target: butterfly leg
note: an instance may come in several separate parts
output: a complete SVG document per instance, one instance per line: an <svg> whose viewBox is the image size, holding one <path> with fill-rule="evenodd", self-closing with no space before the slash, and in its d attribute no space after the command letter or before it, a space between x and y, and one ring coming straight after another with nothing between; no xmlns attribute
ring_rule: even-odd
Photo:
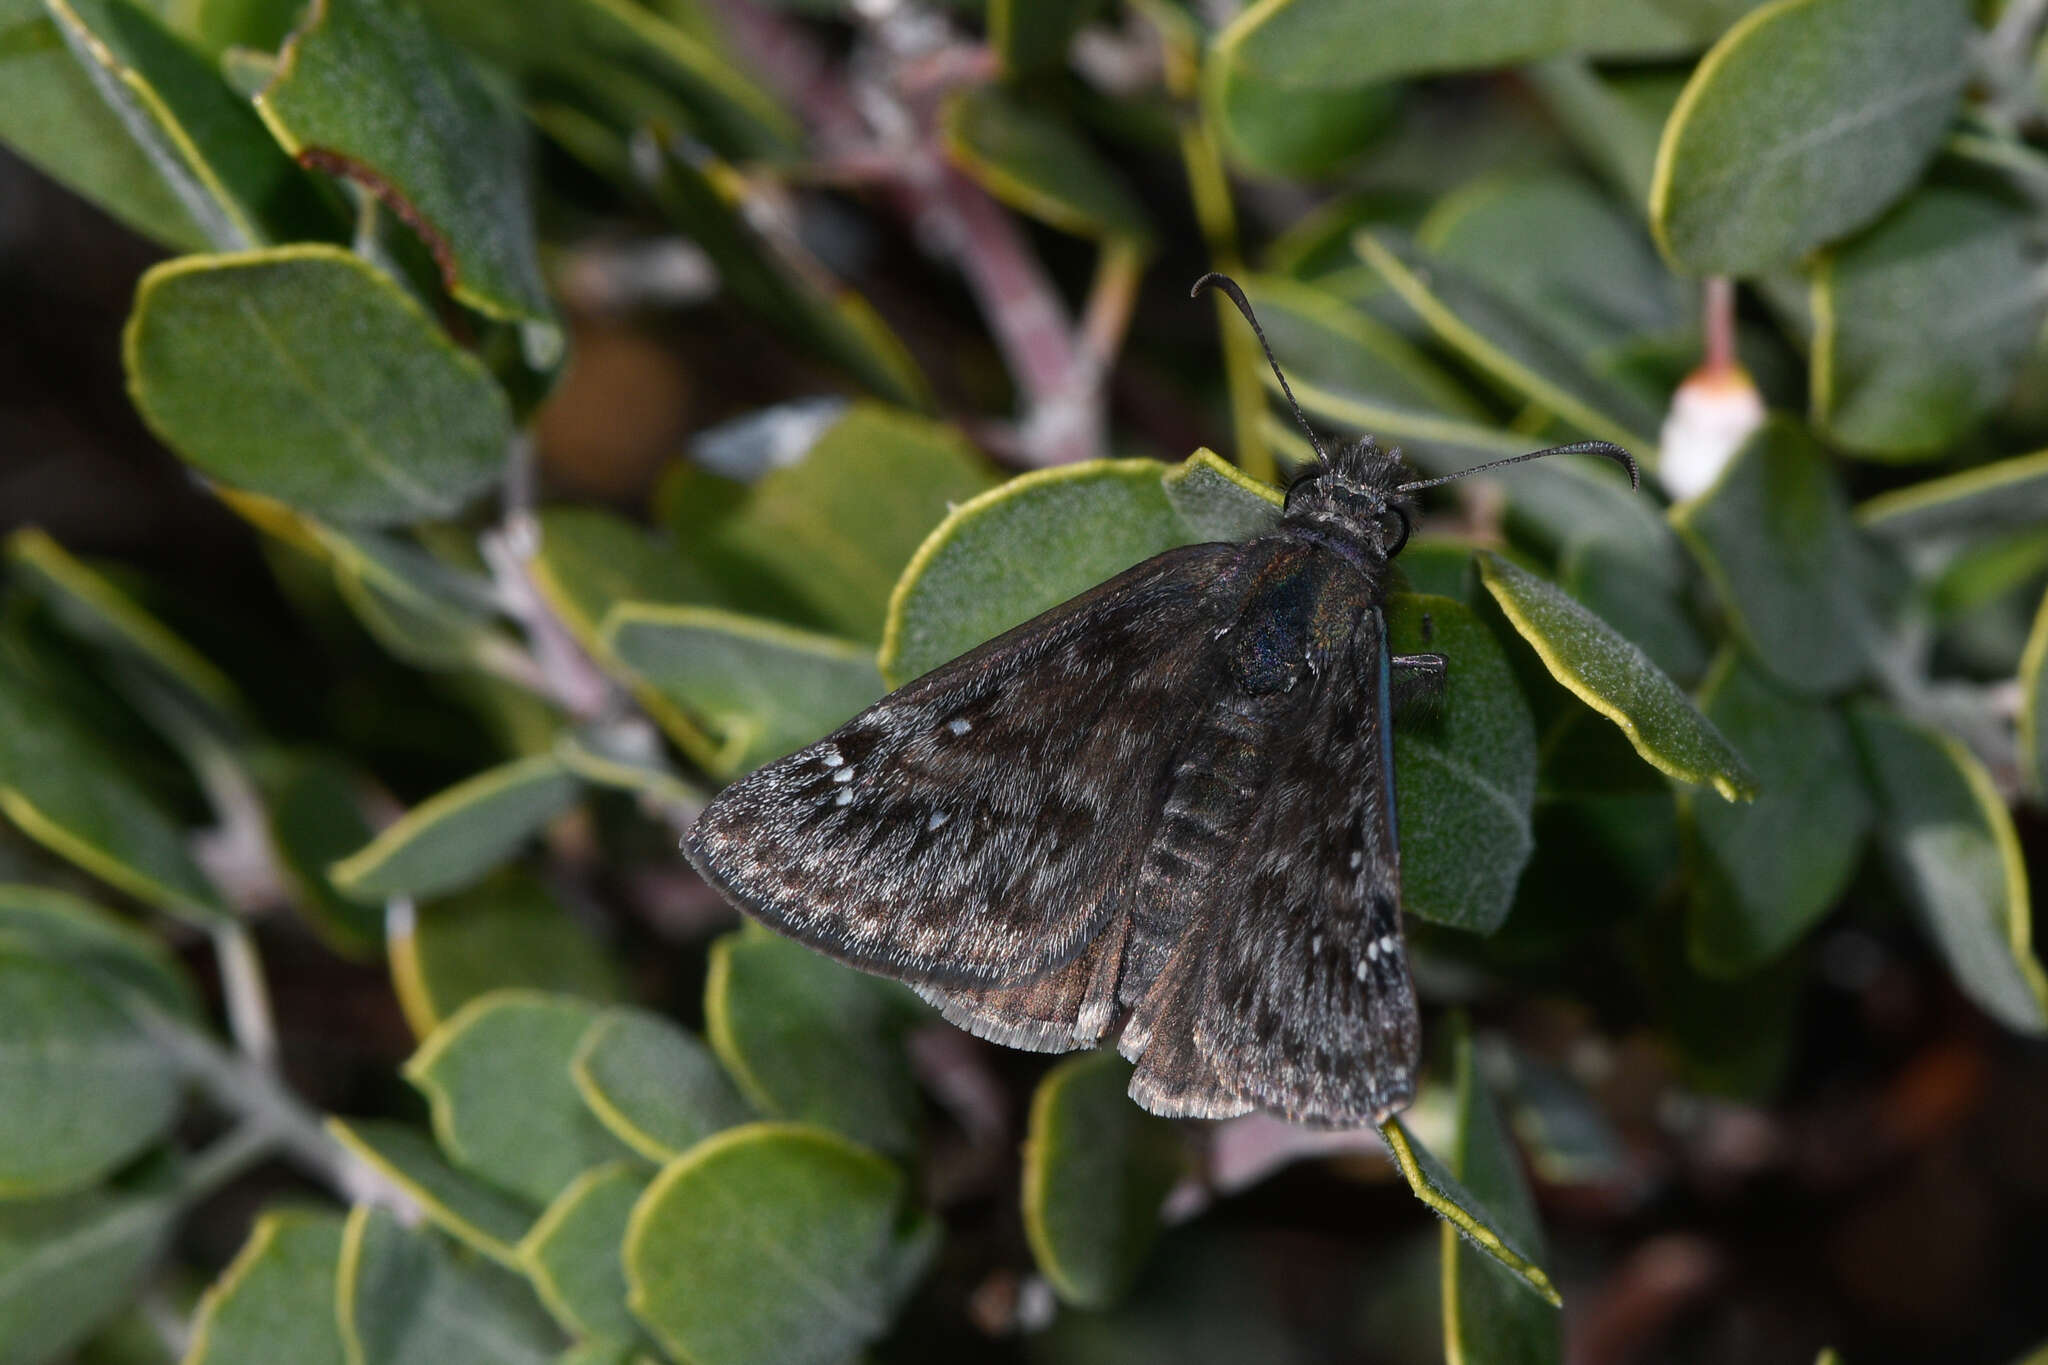
<svg viewBox="0 0 2048 1365"><path fill-rule="evenodd" d="M1390 703L1396 714L1413 706L1431 712L1441 705L1447 674L1447 662L1444 655L1433 653L1391 656Z"/></svg>

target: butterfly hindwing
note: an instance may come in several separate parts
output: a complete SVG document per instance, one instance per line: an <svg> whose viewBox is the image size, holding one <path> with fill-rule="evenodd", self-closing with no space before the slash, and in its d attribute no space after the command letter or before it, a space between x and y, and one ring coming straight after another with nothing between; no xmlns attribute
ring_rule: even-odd
<svg viewBox="0 0 2048 1365"><path fill-rule="evenodd" d="M1165 861L1179 939L1139 999L1119 1045L1139 1062L1132 1093L1155 1112L1219 1118L1264 1106L1301 1121L1340 1125L1373 1121L1406 1100L1412 1088L1420 1030L1399 927L1399 884L1386 721L1388 706L1383 619L1331 565L1313 560L1279 570L1247 603L1242 616L1261 629L1232 670L1238 687L1216 698L1206 730L1225 742L1194 741L1183 774L1154 848L1153 864Z"/></svg>
<svg viewBox="0 0 2048 1365"><path fill-rule="evenodd" d="M1210 1006L1196 1021L1197 1040L1227 1083L1258 1105L1299 1121L1331 1125L1377 1122L1411 1099L1419 1058L1419 1020L1400 922L1401 894L1391 765L1388 665L1383 617L1376 607L1362 617L1342 665L1319 681L1323 693L1278 758L1267 796L1222 882L1237 903L1216 903L1213 947L1206 960Z"/></svg>
<svg viewBox="0 0 2048 1365"><path fill-rule="evenodd" d="M1186 722L1186 706L1210 687L1202 666L1216 623L1232 616L1240 546L1209 544L1168 551L903 686L824 739L742 778L713 801L692 832L686 848L700 873L755 917L850 964L940 990L967 993L1027 982L1074 959L1126 907ZM1079 1004L1087 989L1060 995ZM963 1017L978 1008L963 994Z"/></svg>

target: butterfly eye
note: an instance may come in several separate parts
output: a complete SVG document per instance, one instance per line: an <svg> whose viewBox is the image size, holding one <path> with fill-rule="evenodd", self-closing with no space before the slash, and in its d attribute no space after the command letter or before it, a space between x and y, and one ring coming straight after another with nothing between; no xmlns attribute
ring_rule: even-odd
<svg viewBox="0 0 2048 1365"><path fill-rule="evenodd" d="M1399 554L1408 541L1412 533L1412 522L1406 510L1397 505L1389 504L1380 511L1379 518L1383 525L1391 518L1399 523L1399 535L1386 552L1386 557L1390 559Z"/></svg>

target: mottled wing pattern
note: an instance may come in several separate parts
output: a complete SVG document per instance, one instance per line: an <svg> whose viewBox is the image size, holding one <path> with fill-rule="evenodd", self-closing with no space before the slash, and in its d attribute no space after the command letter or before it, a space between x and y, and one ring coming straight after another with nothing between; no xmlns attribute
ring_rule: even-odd
<svg viewBox="0 0 2048 1365"><path fill-rule="evenodd" d="M1233 614L1238 545L1197 545L1164 553L902 687L825 738L732 784L706 809L686 849L705 877L758 920L855 966L951 993L955 1017L1031 1037L1033 1019L1006 1024L987 988L1023 984L1074 960L1125 908L1192 705L1202 704L1212 671L1202 666L1217 623ZM1031 1006L1039 1016L1061 1015L1090 996L1098 962L1039 984Z"/></svg>
<svg viewBox="0 0 2048 1365"><path fill-rule="evenodd" d="M1354 618L1347 647L1328 652L1299 699L1267 729L1268 768L1225 859L1200 879L1184 938L1141 1001L1124 1035L1125 1050L1139 1059L1132 1094L1160 1112L1219 1117L1262 1106L1305 1123L1344 1126L1378 1121L1411 1098L1419 1051L1419 1021L1399 923L1400 889L1392 797L1383 619L1372 607Z"/></svg>

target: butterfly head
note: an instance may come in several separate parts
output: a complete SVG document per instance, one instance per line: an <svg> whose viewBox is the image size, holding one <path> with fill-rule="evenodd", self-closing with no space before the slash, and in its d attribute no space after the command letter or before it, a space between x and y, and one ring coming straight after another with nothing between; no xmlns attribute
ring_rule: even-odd
<svg viewBox="0 0 2048 1365"><path fill-rule="evenodd" d="M1397 449L1382 449L1369 437L1340 447L1333 456L1306 466L1288 488L1282 524L1297 527L1323 538L1334 539L1367 562L1384 563L1399 553L1411 533L1419 505L1402 487L1412 475Z"/></svg>

